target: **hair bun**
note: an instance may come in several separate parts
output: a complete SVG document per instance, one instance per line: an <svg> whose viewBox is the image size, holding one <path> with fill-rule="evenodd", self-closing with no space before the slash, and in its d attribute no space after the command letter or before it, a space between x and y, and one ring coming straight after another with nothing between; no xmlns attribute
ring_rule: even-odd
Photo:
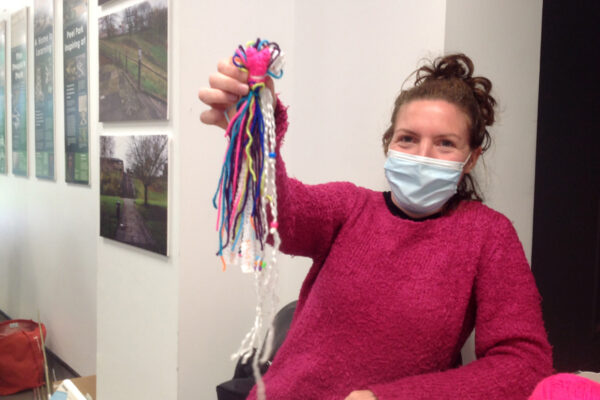
<svg viewBox="0 0 600 400"><path fill-rule="evenodd" d="M465 54L452 54L444 57L437 58L431 65L424 66L418 69L415 83L418 84L423 80L434 79L450 79L454 78L463 80L467 80L471 79L474 69L473 62Z"/></svg>
<svg viewBox="0 0 600 400"><path fill-rule="evenodd" d="M490 80L484 77L478 76L473 77L474 65L471 59L464 54L460 53L449 55L435 59L430 65L423 66L416 71L415 87L429 82L439 80L457 80L461 81L469 87L475 99L479 105L482 121L484 126L490 126L495 122L494 114L495 100L491 95L492 84Z"/></svg>

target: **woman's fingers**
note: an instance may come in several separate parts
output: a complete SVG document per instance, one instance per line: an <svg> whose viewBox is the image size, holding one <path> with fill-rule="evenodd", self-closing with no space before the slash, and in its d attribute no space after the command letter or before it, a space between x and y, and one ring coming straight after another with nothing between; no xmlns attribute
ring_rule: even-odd
<svg viewBox="0 0 600 400"><path fill-rule="evenodd" d="M200 114L200 120L204 123L210 125L215 125L220 127L226 129L228 124L224 114L224 111L219 109L212 108L205 111Z"/></svg>
<svg viewBox="0 0 600 400"><path fill-rule="evenodd" d="M247 82L241 82L238 80L222 73L218 72L209 76L209 83L210 87L217 90L221 90L232 94L238 96L242 96L247 94L249 89Z"/></svg>
<svg viewBox="0 0 600 400"><path fill-rule="evenodd" d="M242 83L246 83L248 76L247 72L240 69L236 66L232 62L231 58L227 58L219 61L217 67L217 71L224 75L228 76Z"/></svg>
<svg viewBox="0 0 600 400"><path fill-rule="evenodd" d="M231 59L223 59L218 63L217 72L209 76L209 88L201 88L198 94L199 99L204 103L212 107L226 109L237 102L240 97L247 95L249 90L247 82L247 72L241 70L232 63Z"/></svg>
<svg viewBox="0 0 600 400"><path fill-rule="evenodd" d="M357 390L359 391L354 391L349 394L344 400L377 400L377 398L374 394L374 393L369 390Z"/></svg>
<svg viewBox="0 0 600 400"><path fill-rule="evenodd" d="M213 88L225 91L237 96L243 96L247 94L249 90L247 80L248 75L246 71L243 71L237 67L232 63L231 58L220 60L217 66L217 70L218 72L209 76L209 83L212 89Z"/></svg>
<svg viewBox="0 0 600 400"><path fill-rule="evenodd" d="M227 121L224 114L228 109L234 109L234 105L238 98L236 95L216 89L208 88L203 88L199 90L198 96L201 101L211 107L210 109L205 111L200 114L200 121L209 125L215 125L225 129L227 126Z"/></svg>
<svg viewBox="0 0 600 400"><path fill-rule="evenodd" d="M209 78L210 88L203 88L199 90L198 97L202 102L211 107L209 110L202 112L200 118L202 122L206 124L219 126L225 129L227 126L227 121L224 114L227 111L231 119L235 111L235 105L241 96L247 94L248 90L248 86L234 79L219 73L213 75Z"/></svg>
<svg viewBox="0 0 600 400"><path fill-rule="evenodd" d="M200 89L198 93L198 98L211 108L201 113L200 118L203 123L211 125L215 125L226 129L228 124L225 114L226 112L231 119L235 113L235 106L241 97L247 95L249 91L249 87L247 81L248 73L238 68L232 63L231 58L220 60L217 67L217 72L209 76L209 87ZM274 85L273 81L270 77L266 77L265 84L268 89L273 95L273 108L276 104L276 99L274 93Z"/></svg>
<svg viewBox="0 0 600 400"><path fill-rule="evenodd" d="M210 106L224 109L238 101L239 97L233 93L227 92L221 90L209 88L203 88L199 90L198 97L202 102Z"/></svg>

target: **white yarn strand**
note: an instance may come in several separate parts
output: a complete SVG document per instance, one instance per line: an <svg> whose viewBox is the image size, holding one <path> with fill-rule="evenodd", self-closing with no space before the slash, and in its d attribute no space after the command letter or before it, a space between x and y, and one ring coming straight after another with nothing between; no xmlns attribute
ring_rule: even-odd
<svg viewBox="0 0 600 400"><path fill-rule="evenodd" d="M268 88L260 91L259 103L262 111L265 128L265 137L263 143L263 152L266 165L263 169L263 184L261 200L261 214L263 221L267 221L266 205L268 201L271 218L271 224L263 233L263 241L266 247L266 240L269 233L273 238L273 246L270 250L270 256L268 261L266 255L267 251L264 251L262 260L266 261L264 268L255 270L257 294L257 318L261 320L257 322L257 334L264 325L270 327L265 341L258 341L252 365L257 387L257 399L266 400L266 389L260 371L259 363L263 364L268 361L273 345L273 329L272 322L279 300L276 291L278 276L276 265L278 252L280 244L280 239L277 227L277 210L276 175L275 171L276 159L270 156L275 154L276 146L276 139L274 115L272 104L272 96ZM263 336L255 336L256 339Z"/></svg>
<svg viewBox="0 0 600 400"><path fill-rule="evenodd" d="M269 322L272 322L278 306L279 300L276 292L278 280L278 269L275 268L280 244L280 238L277 226L278 219L277 208L276 173L276 158L269 156L266 161L267 163L265 178L265 204L268 199L271 213L271 221L275 224L269 227L269 232L273 238L273 246L271 250L271 257L267 264L266 287L265 293L270 295L270 309L268 314ZM265 153L269 155L274 155L276 151L276 136L274 115L274 111L272 105L273 99L270 90L261 91L260 101L261 109L265 110L264 114L265 130L265 147L269 146ZM266 362L270 356L273 342L271 332L267 338L265 351L262 353L261 362Z"/></svg>
<svg viewBox="0 0 600 400"><path fill-rule="evenodd" d="M232 359L242 358L244 364L256 348L252 366L257 388L257 399L266 400L266 392L259 365L267 362L271 354L273 346L273 328L272 323L279 301L276 291L279 275L276 267L278 251L281 242L277 227L276 158L269 156L275 154L276 148L276 137L274 112L272 104L273 100L270 90L266 89L260 90L259 104L262 111L265 129L263 145L264 165L263 169L261 195L261 220L265 223L269 221L267 213L267 202L269 206L271 225L265 229L260 239L254 236L254 231L251 227L250 215L251 209L250 201L246 205L239 247L241 254L239 262L244 272L253 271L257 301L253 326L243 339L237 352L232 355ZM268 252L266 242L269 234L273 237L273 245ZM259 339L266 334L262 331L265 327L269 327L265 341ZM244 164L241 175L247 177L248 169ZM261 241L266 248L260 248Z"/></svg>
<svg viewBox="0 0 600 400"><path fill-rule="evenodd" d="M263 150L263 163L260 193L261 199L260 214L261 220L265 225L270 221L269 226L265 226L261 237L256 237L256 231L251 224L251 216L252 207L248 201L245 209L241 237L235 250L231 245L232 257L240 252L239 262L244 272L254 272L254 279L257 301L253 326L243 339L237 352L231 356L233 360L241 357L242 363L246 363L255 350L252 366L253 372L256 383L258 400L266 400L266 390L259 366L267 362L272 354L274 333L272 324L279 302L277 287L279 276L276 266L281 241L278 230L277 196L276 183L276 134L273 104L273 97L268 87L263 87L259 93L259 106L261 110L264 124ZM269 71L276 76L281 76L283 64L283 53L280 53L271 66ZM236 200L248 172L248 166L244 165L240 174L245 178L239 184L236 194ZM266 245L269 234L274 242L272 246ZM268 327L266 339L262 340L266 333L262 331Z"/></svg>
<svg viewBox="0 0 600 400"><path fill-rule="evenodd" d="M239 261L241 269L243 273L252 273L255 265L256 250L255 247L255 238L252 226L251 219L252 203L248 201L244 208L244 216L240 241L240 254Z"/></svg>

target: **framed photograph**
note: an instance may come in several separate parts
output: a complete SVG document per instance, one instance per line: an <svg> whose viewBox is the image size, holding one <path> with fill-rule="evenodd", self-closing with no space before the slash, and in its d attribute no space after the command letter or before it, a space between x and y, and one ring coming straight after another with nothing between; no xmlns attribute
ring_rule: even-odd
<svg viewBox="0 0 600 400"><path fill-rule="evenodd" d="M104 135L100 137L100 232L101 236L167 256L168 196L168 146L169 140L167 135L114 136Z"/></svg>
<svg viewBox="0 0 600 400"><path fill-rule="evenodd" d="M118 12L101 17L99 21L99 119L102 122L161 120L168 119L168 0L148 0Z"/></svg>

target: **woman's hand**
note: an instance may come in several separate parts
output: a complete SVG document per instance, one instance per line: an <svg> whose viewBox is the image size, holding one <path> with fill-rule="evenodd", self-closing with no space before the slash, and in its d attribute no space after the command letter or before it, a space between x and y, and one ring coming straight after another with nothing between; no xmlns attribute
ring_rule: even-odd
<svg viewBox="0 0 600 400"><path fill-rule="evenodd" d="M215 125L225 129L228 124L224 114L227 112L230 119L235 113L235 106L239 98L248 94L249 88L247 81L248 75L246 71L242 71L232 63L231 58L221 60L218 64L217 72L209 76L209 88L203 88L199 90L198 96L201 101L209 106L210 109L201 113L200 118L203 123L211 125ZM265 83L273 95L274 89L274 85L271 78L267 77Z"/></svg>
<svg viewBox="0 0 600 400"><path fill-rule="evenodd" d="M369 390L357 390L359 391L354 391L349 394L344 400L377 400L377 398L374 394L374 393Z"/></svg>
<svg viewBox="0 0 600 400"><path fill-rule="evenodd" d="M216 125L225 129L228 125L224 113L228 112L231 118L235 111L234 107L240 97L248 94L247 72L241 70L232 63L230 58L221 60L218 64L217 71L209 76L209 88L203 88L199 90L198 96L201 101L209 106L210 109L201 113L200 118L203 123L211 125Z"/></svg>

